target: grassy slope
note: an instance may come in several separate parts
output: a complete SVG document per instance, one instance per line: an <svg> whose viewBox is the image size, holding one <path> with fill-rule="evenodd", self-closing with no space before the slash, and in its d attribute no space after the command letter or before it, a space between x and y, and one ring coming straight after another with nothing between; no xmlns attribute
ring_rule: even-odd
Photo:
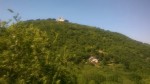
<svg viewBox="0 0 150 84"><path fill-rule="evenodd" d="M58 50L59 51L63 48L67 49L66 50L65 55L66 53L69 57L69 61L70 60L79 65L80 71L78 72L82 73L78 75L79 84L83 84L89 82L93 82L92 80L97 83L101 82L104 84L121 84L119 83L128 84L126 83L134 84L139 83L144 83L148 84L150 80L149 74L150 68L150 63L149 65L150 59L150 45L146 44L133 40L129 38L124 35L114 32L108 31L98 28L82 25L71 23L61 22L57 22L49 20L38 20L34 21L27 21L23 23L27 26L33 25L34 27L39 28L44 31L46 31L49 36L49 38L53 40L52 44L56 46L52 48L56 54ZM92 54L98 58L99 58L100 63L100 67L97 67L86 64L87 60ZM93 77L92 74L96 74ZM101 51L103 52L98 52Z"/></svg>

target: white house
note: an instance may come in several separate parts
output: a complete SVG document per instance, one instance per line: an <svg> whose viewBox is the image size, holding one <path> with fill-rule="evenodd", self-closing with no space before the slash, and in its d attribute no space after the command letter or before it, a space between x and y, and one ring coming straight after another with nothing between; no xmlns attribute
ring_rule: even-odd
<svg viewBox="0 0 150 84"><path fill-rule="evenodd" d="M88 59L90 63L94 64L94 65L98 63L98 59L96 57L92 56Z"/></svg>
<svg viewBox="0 0 150 84"><path fill-rule="evenodd" d="M63 22L65 21L65 19L61 17L60 16L57 20L56 18L56 21Z"/></svg>

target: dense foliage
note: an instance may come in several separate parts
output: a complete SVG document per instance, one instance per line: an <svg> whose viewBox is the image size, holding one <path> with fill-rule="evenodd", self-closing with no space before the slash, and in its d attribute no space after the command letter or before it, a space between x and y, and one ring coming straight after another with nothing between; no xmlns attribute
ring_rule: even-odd
<svg viewBox="0 0 150 84"><path fill-rule="evenodd" d="M133 40L121 34L114 32L104 30L99 28L82 25L67 22L57 22L53 19L42 20L38 19L39 20L31 20L19 22L10 26L7 28L0 28L0 83L7 84L149 84L150 80L150 45ZM92 65L87 59L92 56L96 57L100 62L96 65Z"/></svg>

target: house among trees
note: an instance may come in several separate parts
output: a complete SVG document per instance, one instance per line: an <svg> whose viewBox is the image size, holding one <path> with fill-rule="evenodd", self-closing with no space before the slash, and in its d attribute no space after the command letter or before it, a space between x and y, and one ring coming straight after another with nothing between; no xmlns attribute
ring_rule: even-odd
<svg viewBox="0 0 150 84"><path fill-rule="evenodd" d="M98 64L98 59L96 57L92 56L88 59L90 63L95 65Z"/></svg>
<svg viewBox="0 0 150 84"><path fill-rule="evenodd" d="M64 18L60 17L57 19L55 20L59 22L64 22L66 20Z"/></svg>

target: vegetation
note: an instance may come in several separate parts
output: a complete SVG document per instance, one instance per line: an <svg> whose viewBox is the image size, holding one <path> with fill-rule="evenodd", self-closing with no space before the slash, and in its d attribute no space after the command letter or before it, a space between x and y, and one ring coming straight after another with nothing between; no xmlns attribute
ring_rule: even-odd
<svg viewBox="0 0 150 84"><path fill-rule="evenodd" d="M72 23L68 21L62 22L57 22L53 19L50 18L46 20L36 19L38 20L19 21L17 18L17 23L10 26L4 26L6 25L1 26L0 31L0 83L5 84L150 84L150 45L133 40L126 36L119 33L104 30L99 28L83 25ZM92 56L95 56L100 62L96 65L92 65L87 59Z"/></svg>

